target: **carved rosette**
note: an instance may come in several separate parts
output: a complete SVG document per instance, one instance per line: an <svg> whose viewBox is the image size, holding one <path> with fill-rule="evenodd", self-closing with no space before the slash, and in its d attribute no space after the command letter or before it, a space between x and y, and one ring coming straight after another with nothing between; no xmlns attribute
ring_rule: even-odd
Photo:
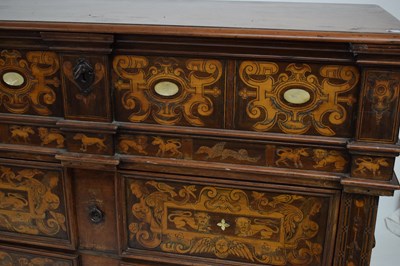
<svg viewBox="0 0 400 266"><path fill-rule="evenodd" d="M178 61L172 58L157 58L151 65L146 57L134 56L116 56L113 62L113 69L117 76L114 85L117 90L123 92L122 98L116 100L122 103L123 108L134 111L127 118L132 122L142 122L151 117L157 124L174 125L181 123L182 118L191 126L204 126L205 124L201 117L208 117L214 113L214 103L212 98L218 97L221 93L221 88L214 86L220 79L223 71L221 62L216 60L188 59L185 63L185 67L182 67Z"/></svg>
<svg viewBox="0 0 400 266"><path fill-rule="evenodd" d="M342 125L348 118L347 106L352 106L356 100L353 92L349 94L345 94L354 89L359 79L359 74L357 68L350 66L341 66L329 65L320 67L319 75L315 75L311 66L306 64L298 65L293 63L286 66L285 72L281 72L278 64L271 62L261 62L245 61L240 64L239 77L245 86L239 90L239 96L247 103L246 114L251 120L256 121L251 128L257 131L271 131L277 125L282 132L292 134L305 134L312 126L320 135L333 136L337 134L331 126ZM292 101L285 95L291 92Z"/></svg>
<svg viewBox="0 0 400 266"><path fill-rule="evenodd" d="M52 171L47 171L36 169L16 169L5 166L0 166L0 229L4 231L20 233L24 234L54 237L63 239L67 238L67 233L65 213L63 204L58 193L61 185L60 173Z"/></svg>
<svg viewBox="0 0 400 266"><path fill-rule="evenodd" d="M56 102L56 95L55 90L58 90L60 83L59 78L55 75L59 69L59 61L57 55L52 52L27 52L25 60L22 56L21 53L15 50L2 50L0 56L0 77L9 72L15 72L20 74L24 79L23 85L17 86L9 86L2 81L0 83L0 103L8 112L19 114L24 114L29 112L32 108L36 114L43 115L51 115L52 113L48 107Z"/></svg>
<svg viewBox="0 0 400 266"><path fill-rule="evenodd" d="M324 225L320 231L320 225L327 222L317 222L322 217L326 217L328 201L317 197L286 194L268 194L260 192L218 187L194 185L179 185L154 181L131 180L127 184L127 196L131 203L128 218L129 246L133 248L158 250L170 253L184 254L272 265L319 265L323 250L324 236Z"/></svg>

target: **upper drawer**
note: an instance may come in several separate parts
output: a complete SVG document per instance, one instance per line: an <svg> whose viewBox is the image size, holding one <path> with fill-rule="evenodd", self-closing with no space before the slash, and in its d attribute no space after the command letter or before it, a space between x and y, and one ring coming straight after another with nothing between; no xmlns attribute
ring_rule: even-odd
<svg viewBox="0 0 400 266"><path fill-rule="evenodd" d="M62 100L60 78L60 65L58 56L55 52L37 51L2 50L0 54L0 112L4 112L16 114L29 114L47 116L61 116L63 111L62 106Z"/></svg>
<svg viewBox="0 0 400 266"><path fill-rule="evenodd" d="M357 86L359 78L359 72L357 68L352 66L269 62L265 61L243 61L237 63L237 74L235 123L237 129L267 132L280 132L290 134L304 134L328 136L347 137L351 136L353 125L352 121L355 104L357 97Z"/></svg>
<svg viewBox="0 0 400 266"><path fill-rule="evenodd" d="M223 128L225 84L225 66L223 61L211 59L202 59L180 58L126 55L118 55L113 60L113 85L115 89L115 97L116 119L122 121L140 122L167 125L192 126L216 128Z"/></svg>

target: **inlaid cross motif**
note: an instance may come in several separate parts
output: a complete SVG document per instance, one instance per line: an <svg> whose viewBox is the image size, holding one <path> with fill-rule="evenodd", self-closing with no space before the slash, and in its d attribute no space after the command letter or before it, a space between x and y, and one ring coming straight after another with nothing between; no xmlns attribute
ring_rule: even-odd
<svg viewBox="0 0 400 266"><path fill-rule="evenodd" d="M217 226L221 227L221 228L224 232L226 228L230 227L231 226L227 223L226 222L223 218L221 221L221 222L218 223Z"/></svg>

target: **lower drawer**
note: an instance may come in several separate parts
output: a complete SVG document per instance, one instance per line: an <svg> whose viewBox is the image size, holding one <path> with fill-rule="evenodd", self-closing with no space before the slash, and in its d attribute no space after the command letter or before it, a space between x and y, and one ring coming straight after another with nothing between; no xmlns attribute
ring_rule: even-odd
<svg viewBox="0 0 400 266"><path fill-rule="evenodd" d="M124 245L124 256L128 258L184 265L331 265L336 229L340 192L333 190L259 184L172 175L136 173L124 175L125 202Z"/></svg>
<svg viewBox="0 0 400 266"><path fill-rule="evenodd" d="M2 244L0 244L0 265L5 266L26 266L30 265L35 266L77 266L78 264L77 256L73 255L66 255L59 253L46 251L47 252L34 249L20 248L10 246Z"/></svg>

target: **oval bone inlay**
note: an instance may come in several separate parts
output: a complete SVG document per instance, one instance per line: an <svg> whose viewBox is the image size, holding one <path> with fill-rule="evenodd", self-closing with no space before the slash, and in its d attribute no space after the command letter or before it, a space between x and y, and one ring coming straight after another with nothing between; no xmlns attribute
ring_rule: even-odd
<svg viewBox="0 0 400 266"><path fill-rule="evenodd" d="M20 74L16 72L8 72L4 74L3 74L2 78L5 83L10 86L19 86L23 84L25 80L23 76Z"/></svg>
<svg viewBox="0 0 400 266"><path fill-rule="evenodd" d="M303 104L309 101L311 97L310 94L310 93L305 90L296 88L294 88L286 91L283 96L286 101L293 104Z"/></svg>
<svg viewBox="0 0 400 266"><path fill-rule="evenodd" d="M154 87L155 92L159 95L167 97L176 95L179 91L179 88L175 83L167 81L160 81L162 82L158 82Z"/></svg>

